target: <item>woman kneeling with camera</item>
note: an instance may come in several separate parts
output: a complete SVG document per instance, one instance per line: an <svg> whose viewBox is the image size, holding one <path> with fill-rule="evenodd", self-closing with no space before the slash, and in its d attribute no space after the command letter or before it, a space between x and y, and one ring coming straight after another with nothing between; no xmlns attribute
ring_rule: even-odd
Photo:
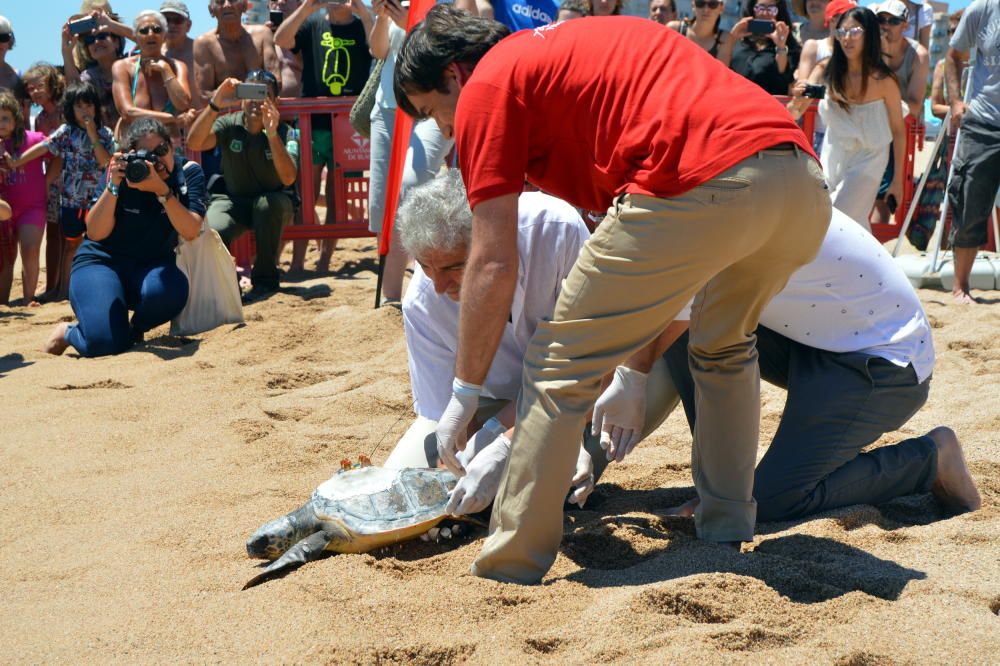
<svg viewBox="0 0 1000 666"><path fill-rule="evenodd" d="M69 298L79 323L57 325L43 351L59 355L70 345L83 357L94 357L121 353L143 339L143 333L176 317L186 305L189 283L176 264L175 250L179 236L192 241L199 233L206 208L204 175L199 165L175 157L169 131L156 119L142 118L130 125L124 144L127 152L114 154L96 200L86 218L86 237L73 258ZM130 322L129 311L134 311Z"/></svg>

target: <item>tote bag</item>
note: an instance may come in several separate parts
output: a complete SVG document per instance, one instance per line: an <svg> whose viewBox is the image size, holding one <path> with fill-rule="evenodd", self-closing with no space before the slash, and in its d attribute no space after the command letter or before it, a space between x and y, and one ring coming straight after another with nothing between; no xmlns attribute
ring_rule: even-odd
<svg viewBox="0 0 1000 666"><path fill-rule="evenodd" d="M349 113L349 120L353 128L365 138L371 138L371 126L370 117L375 104L376 94L380 84L381 74L385 61L377 60L363 89L356 99Z"/></svg>
<svg viewBox="0 0 1000 666"><path fill-rule="evenodd" d="M170 335L192 335L204 332L228 323L242 323L244 319L234 260L217 232L209 226L207 221L203 221L199 234L192 242L180 238L177 249L177 267L188 277L189 291L187 303L179 315L171 321Z"/></svg>

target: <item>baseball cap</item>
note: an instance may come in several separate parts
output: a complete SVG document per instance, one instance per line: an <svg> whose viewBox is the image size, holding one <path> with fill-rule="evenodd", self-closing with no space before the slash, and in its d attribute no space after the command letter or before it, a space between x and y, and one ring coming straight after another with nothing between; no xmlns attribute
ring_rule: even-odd
<svg viewBox="0 0 1000 666"><path fill-rule="evenodd" d="M831 22L834 17L845 13L858 6L854 0L831 0L828 4L825 11L825 16L824 27L829 27Z"/></svg>
<svg viewBox="0 0 1000 666"><path fill-rule="evenodd" d="M907 20L908 18L909 11L905 3L900 0L886 0L872 9L877 14L886 13L903 20Z"/></svg>
<svg viewBox="0 0 1000 666"><path fill-rule="evenodd" d="M182 15L186 19L190 20L190 13L184 2L177 0L166 0L161 4L159 12L164 14L171 13Z"/></svg>

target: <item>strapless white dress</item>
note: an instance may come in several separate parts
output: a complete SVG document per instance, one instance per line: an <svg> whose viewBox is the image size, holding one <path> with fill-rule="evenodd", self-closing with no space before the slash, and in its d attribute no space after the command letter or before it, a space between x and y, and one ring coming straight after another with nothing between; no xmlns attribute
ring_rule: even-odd
<svg viewBox="0 0 1000 666"><path fill-rule="evenodd" d="M881 100L851 106L848 112L832 100L825 99L820 102L819 112L826 126L826 131L820 157L830 190L834 207L847 214L865 228L871 230L868 219L888 163L892 135L885 103Z"/></svg>

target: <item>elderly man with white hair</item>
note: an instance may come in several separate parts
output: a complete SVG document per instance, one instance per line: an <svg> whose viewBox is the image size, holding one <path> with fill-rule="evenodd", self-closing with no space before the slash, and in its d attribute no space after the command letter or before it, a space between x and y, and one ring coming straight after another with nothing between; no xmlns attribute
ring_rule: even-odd
<svg viewBox="0 0 1000 666"><path fill-rule="evenodd" d="M486 508L496 494L508 457L526 347L539 322L551 317L562 283L590 234L576 210L564 201L538 192L520 194L518 205L518 241L519 263L517 285L507 324L479 398L477 414L466 449L455 456L437 450L435 429L454 391L460 394L462 385L454 377L462 278L471 236L472 215L458 170L452 170L410 192L398 215L397 232L404 248L418 263L402 302L402 306L416 419L384 464L392 468L437 466L439 460L461 477L448 510L455 514L473 513ZM608 461L596 437L585 432L568 501L582 506Z"/></svg>

